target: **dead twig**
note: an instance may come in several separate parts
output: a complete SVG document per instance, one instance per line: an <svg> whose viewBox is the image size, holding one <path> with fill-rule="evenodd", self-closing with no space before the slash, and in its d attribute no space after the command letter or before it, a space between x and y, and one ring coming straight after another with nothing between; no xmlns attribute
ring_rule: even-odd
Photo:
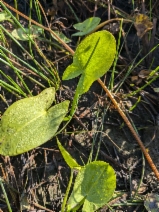
<svg viewBox="0 0 159 212"><path fill-rule="evenodd" d="M123 112L118 105L118 104L114 98L111 93L100 79L98 79L99 84L100 84L107 94L116 107L119 113L125 122L132 133L134 137L139 145L147 160L151 168L155 174L155 175L159 181L159 173L149 154L143 144L141 140L134 129L130 122L126 116Z"/></svg>

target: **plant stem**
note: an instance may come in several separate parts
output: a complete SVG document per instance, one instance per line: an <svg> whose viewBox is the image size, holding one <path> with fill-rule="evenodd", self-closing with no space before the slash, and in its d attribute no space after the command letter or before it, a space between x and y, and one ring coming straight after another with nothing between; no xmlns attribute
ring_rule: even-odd
<svg viewBox="0 0 159 212"><path fill-rule="evenodd" d="M2 189L6 202L8 209L9 212L13 212L12 211L8 198L4 187L2 181L1 177L0 179L0 185Z"/></svg>
<svg viewBox="0 0 159 212"><path fill-rule="evenodd" d="M120 28L118 40L117 45L116 51L116 55L114 61L112 72L111 77L111 81L110 88L111 86L111 91L113 91L114 83L114 78L116 66L119 56L120 51L119 53L119 51L121 38L122 31L123 29L122 28L123 22L123 18L120 23Z"/></svg>
<svg viewBox="0 0 159 212"><path fill-rule="evenodd" d="M69 193L71 186L73 178L73 169L71 169L71 173L69 183L67 187L67 188L63 201L61 209L61 212L65 212L66 203L68 198Z"/></svg>

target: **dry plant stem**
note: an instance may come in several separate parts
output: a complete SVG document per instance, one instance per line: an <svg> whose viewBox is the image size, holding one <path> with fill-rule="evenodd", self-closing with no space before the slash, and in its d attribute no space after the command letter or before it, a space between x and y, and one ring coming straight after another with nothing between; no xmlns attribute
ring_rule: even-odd
<svg viewBox="0 0 159 212"><path fill-rule="evenodd" d="M129 128L133 135L139 145L147 160L150 166L154 172L156 177L157 177L158 181L159 179L159 173L149 154L143 144L141 140L132 126L130 122L126 116L120 108L118 104L110 92L104 84L99 78L98 80L99 84L100 84L107 94L113 103L116 107L119 113Z"/></svg>
<svg viewBox="0 0 159 212"><path fill-rule="evenodd" d="M133 21L129 19L117 18L113 18L115 19L111 19L103 22L98 25L91 33L95 32L96 31L105 26L105 25L115 21L119 21L123 20L124 23L128 23L128 22L132 23Z"/></svg>
<svg viewBox="0 0 159 212"><path fill-rule="evenodd" d="M33 202L33 204L34 206L46 211L50 212L54 212L54 211L46 208L42 206L37 203Z"/></svg>
<svg viewBox="0 0 159 212"><path fill-rule="evenodd" d="M134 129L130 122L126 116L120 108L118 104L112 95L103 82L99 79L98 78L98 83L100 84L107 94L113 103L116 107L119 113L124 120L127 125L132 133L134 137L139 145L147 160L150 166L158 180L159 180L159 173L149 154L143 144L141 140ZM0 0L1 3L2 1L4 5L13 11L17 13L21 16L30 21L36 25L48 31L55 36L62 45L73 55L74 55L74 51L65 43L50 29L47 28L33 20L29 18L23 14L7 4L4 1ZM120 18L115 18L117 19L112 19L104 22L99 25L98 28L98 29L105 25L106 24L112 22L112 20L120 21L122 19ZM126 21L133 22L130 20L126 19ZM96 29L97 31L97 28Z"/></svg>

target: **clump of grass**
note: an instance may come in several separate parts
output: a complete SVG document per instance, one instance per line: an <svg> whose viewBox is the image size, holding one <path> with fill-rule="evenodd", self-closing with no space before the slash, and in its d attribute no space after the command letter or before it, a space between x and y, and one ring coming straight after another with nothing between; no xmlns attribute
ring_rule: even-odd
<svg viewBox="0 0 159 212"><path fill-rule="evenodd" d="M32 36L31 26L31 22L28 23L29 34L25 29L24 26L20 23L19 16L16 15L16 17L9 11L5 5L1 2L3 8L3 12L7 13L10 17L10 20L12 31L15 29L20 29L23 33L27 33L28 41L24 41L22 42L15 38L9 30L3 25L6 24L4 19L4 24L0 24L0 33L1 41L0 52L1 56L0 60L4 65L4 69L0 70L2 77L0 81L0 86L1 86L10 92L16 95L21 95L25 97L28 95L32 95L31 87L28 84L28 80L42 88L50 86L54 86L58 90L60 79L58 73L52 61L48 60L41 50L42 43L38 39L38 37L34 39ZM42 22L41 12L40 12L39 4L35 3L35 10L37 14L37 17L40 23ZM14 73L9 76L6 74L5 67L8 67ZM30 1L30 11L29 18L32 19L32 13L31 13L33 5L33 1ZM43 37L43 42L46 41L44 31L41 35L41 40ZM18 49L18 52L11 51L13 45L13 49ZM15 83L15 77L18 80ZM50 38L52 37L50 34Z"/></svg>

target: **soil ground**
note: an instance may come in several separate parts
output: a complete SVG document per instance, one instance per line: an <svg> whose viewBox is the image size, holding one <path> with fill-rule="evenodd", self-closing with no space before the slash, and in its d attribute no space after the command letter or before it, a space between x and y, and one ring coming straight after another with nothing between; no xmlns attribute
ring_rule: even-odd
<svg viewBox="0 0 159 212"><path fill-rule="evenodd" d="M120 192L120 197L116 198L109 203L112 210L108 207L104 207L99 210L100 212L118 211L136 212L147 211L143 204L147 202L152 211L159 211L158 201L159 183L145 160L140 148L131 133L114 106L103 92L99 84L95 82L89 91L81 97L76 114L79 119L73 118L64 132L59 135L59 139L63 145L72 156L80 164L87 163L90 153L93 141L95 145L93 153L93 160L99 147L98 160L102 160L109 163L116 170L117 182L116 192ZM62 199L66 191L70 174L70 170L63 159L56 144L56 140L52 139L43 145L31 151L15 157L5 157L1 156L1 175L5 183L5 188L13 211L19 211L20 205L24 211L60 211ZM141 139L149 152L155 165L159 170L159 128L158 123L159 115L159 96L153 89L159 87L159 80L157 79L137 94L126 99L122 96L141 87L147 82L147 75L140 72L154 70L159 64L159 51L157 47L154 52L148 56L135 68L119 90L114 96L121 108L137 129ZM78 22L69 7L70 4L78 18L82 21L93 16L100 17L102 21L116 17L117 13L114 11L119 11L127 17L133 17L135 12L144 13L150 15L150 1L134 1L134 9L132 1L114 0L111 5L106 1L85 1L81 0L77 1L51 1L40 1L46 13L49 21L53 23L53 27L57 27L68 37L73 41L69 44L74 50L78 39L71 36L75 31L72 25ZM127 32L127 36L121 38L121 50L116 69L118 72L115 79L115 87L123 79L133 61L134 66L154 47L159 43L158 37L159 33L158 23L159 19L158 13L159 9L159 4L157 1L152 4L152 20L153 24L152 36L155 32L153 39L146 41L147 32L143 37L137 36L136 29L128 23L123 23L123 34ZM72 101L78 78L73 80L61 82L61 87L56 96L57 101L68 99ZM0 87L0 93L6 98L7 104L3 101L0 101L0 110L2 115L9 105L18 100L14 95L8 92L2 87ZM48 58L53 61L62 58L63 54L53 49L49 51L47 49L43 51ZM71 62L71 58L67 59L62 59L57 63L60 77L65 69ZM29 2L18 1L18 7L21 12L27 15L29 14ZM117 41L118 40L119 28L115 23L104 27L113 33ZM11 69L0 63L1 70L10 76L15 77ZM7 211L6 203L2 201L3 197L3 193L1 191L0 206L0 211ZM38 94L40 89L35 85L28 82L28 85L35 95ZM108 85L111 74L107 73L102 79ZM14 44L11 47L14 53L21 56ZM140 95L141 99L133 110L129 110L137 101ZM14 1L6 1L10 5L14 6ZM131 205L134 194L136 202ZM60 24L53 22L60 19ZM92 139L87 133L91 133ZM137 81L133 80L135 76ZM1 79L4 79L1 74Z"/></svg>

